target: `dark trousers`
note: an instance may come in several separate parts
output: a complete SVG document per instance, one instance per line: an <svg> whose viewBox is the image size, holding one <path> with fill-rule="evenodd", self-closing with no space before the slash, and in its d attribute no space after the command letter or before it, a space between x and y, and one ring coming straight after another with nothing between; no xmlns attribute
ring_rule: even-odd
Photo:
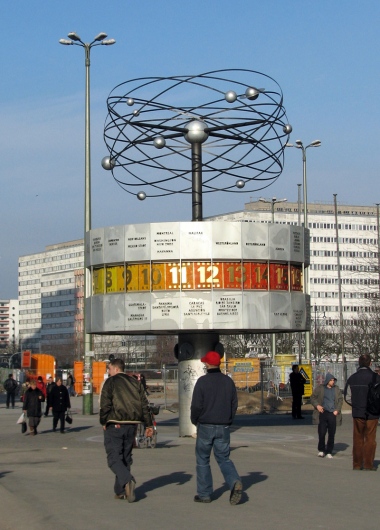
<svg viewBox="0 0 380 530"><path fill-rule="evenodd" d="M9 408L10 403L12 404L12 408L14 408L15 404L15 391L11 392L7 392L6 405L7 408Z"/></svg>
<svg viewBox="0 0 380 530"><path fill-rule="evenodd" d="M293 394L292 409L292 414L293 418L301 418L302 394L295 393Z"/></svg>
<svg viewBox="0 0 380 530"><path fill-rule="evenodd" d="M54 411L53 409L53 430L56 430L58 423L59 420L60 422L60 431L63 432L65 427L65 411Z"/></svg>
<svg viewBox="0 0 380 530"><path fill-rule="evenodd" d="M336 427L336 416L331 412L325 411L322 413L320 413L318 429L319 440L318 445L318 451L323 452L327 454L331 454L333 450L335 437ZM325 441L326 434L328 434L327 445Z"/></svg>
<svg viewBox="0 0 380 530"><path fill-rule="evenodd" d="M353 468L359 468L370 469L374 466L374 462L376 447L376 434L378 422L378 419L367 420L363 418L353 418Z"/></svg>
<svg viewBox="0 0 380 530"><path fill-rule="evenodd" d="M108 466L115 475L114 492L117 495L125 494L124 486L134 478L131 473L132 457L132 450L135 438L136 426L129 424L108 424L104 433L104 443L107 456L107 460Z"/></svg>

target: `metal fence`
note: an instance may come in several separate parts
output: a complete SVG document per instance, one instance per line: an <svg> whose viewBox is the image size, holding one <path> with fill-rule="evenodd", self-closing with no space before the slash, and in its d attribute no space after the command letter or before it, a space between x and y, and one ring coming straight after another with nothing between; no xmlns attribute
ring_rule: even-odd
<svg viewBox="0 0 380 530"><path fill-rule="evenodd" d="M291 365L273 365L269 363L261 363L260 367L260 371L254 383L248 377L247 373L235 374L234 381L237 388L247 394L245 399L242 394L238 403L246 403L254 402L256 412L264 411L268 413L291 412L292 396L289 380L289 374L291 371ZM342 391L349 376L356 372L358 366L358 362L336 363L327 362L312 366L311 390L320 384L323 384L327 373L331 373L337 380L337 384ZM176 399L178 395L178 369L174 367L170 367L170 371L163 371L162 383L164 388L165 408ZM304 397L304 404L308 404L310 398Z"/></svg>

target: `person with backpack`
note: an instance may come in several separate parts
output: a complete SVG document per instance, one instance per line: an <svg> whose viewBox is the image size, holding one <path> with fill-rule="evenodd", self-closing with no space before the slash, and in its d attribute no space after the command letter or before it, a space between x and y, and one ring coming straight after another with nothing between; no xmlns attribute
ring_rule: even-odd
<svg viewBox="0 0 380 530"><path fill-rule="evenodd" d="M380 383L380 376L371 370L371 358L369 354L362 354L359 358L359 367L356 373L352 374L348 379L344 391L344 400L352 407L353 427L353 470L363 470L376 471L377 467L374 465L374 461L376 448L376 434L378 422L380 414L380 410L368 409L368 398L373 385Z"/></svg>
<svg viewBox="0 0 380 530"><path fill-rule="evenodd" d="M9 409L10 403L12 404L12 408L15 408L15 397L18 386L17 382L13 379L13 374L9 374L9 376L5 382L4 385L4 389L5 389L7 393L6 404L6 408Z"/></svg>

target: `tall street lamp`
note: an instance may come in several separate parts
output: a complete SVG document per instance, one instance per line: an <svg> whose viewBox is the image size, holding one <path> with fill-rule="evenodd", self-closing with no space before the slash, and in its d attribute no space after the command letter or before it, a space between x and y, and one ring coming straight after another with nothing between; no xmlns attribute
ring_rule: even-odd
<svg viewBox="0 0 380 530"><path fill-rule="evenodd" d="M295 144L287 143L285 147L294 147L302 150L303 172L303 191L304 213L304 228L308 228L307 200L307 183L306 160L306 150L311 147L318 147L322 144L320 140L316 140L312 141L308 146L304 146L302 140L296 140ZM310 331L305 331L305 350L306 360L310 363ZM309 274L309 268L307 267L304 272L305 282L305 293L310 295Z"/></svg>
<svg viewBox="0 0 380 530"><path fill-rule="evenodd" d="M67 39L60 39L59 42L64 45L74 45L81 46L85 52L85 156L85 187L84 216L84 242L85 244L86 233L91 230L91 172L90 149L90 51L92 47L100 45L113 45L116 41L113 39L104 40L108 37L106 33L100 33L95 37L91 43L85 43L81 39L75 32L70 32ZM89 294L87 291L90 284L88 276L86 257L86 252L84 252L84 269L83 324L83 337L85 369L89 373L90 381L89 385L84 385L83 396L83 414L92 414L93 402L92 383L91 385L92 376L91 361L92 339L91 335L86 334L86 325L85 302L86 298Z"/></svg>
<svg viewBox="0 0 380 530"><path fill-rule="evenodd" d="M259 198L259 201L265 203L271 203L272 222L274 225L275 204L277 203L286 202L287 200L286 198L282 199L278 199L274 196L271 200L267 200L263 198ZM273 363L275 362L276 350L276 337L275 333L272 333L271 339L272 359Z"/></svg>

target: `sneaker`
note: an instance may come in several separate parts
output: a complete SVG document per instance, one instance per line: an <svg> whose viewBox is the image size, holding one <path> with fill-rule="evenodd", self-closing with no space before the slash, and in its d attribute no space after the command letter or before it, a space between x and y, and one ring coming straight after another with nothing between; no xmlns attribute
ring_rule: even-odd
<svg viewBox="0 0 380 530"><path fill-rule="evenodd" d="M333 458L332 454L326 454L326 458L330 459L334 459Z"/></svg>
<svg viewBox="0 0 380 530"><path fill-rule="evenodd" d="M325 456L324 452L320 451L319 453L318 451L318 457L324 458L323 457Z"/></svg>
<svg viewBox="0 0 380 530"><path fill-rule="evenodd" d="M236 481L232 489L230 496L230 504L232 505L236 505L240 502L242 494L243 486L242 488L242 483L240 480Z"/></svg>
<svg viewBox="0 0 380 530"><path fill-rule="evenodd" d="M194 498L194 502L203 503L211 503L211 498L209 497L201 497L197 495Z"/></svg>
<svg viewBox="0 0 380 530"><path fill-rule="evenodd" d="M131 479L125 486L125 490L126 498L129 503L133 503L135 500L135 487L136 483L134 479Z"/></svg>

